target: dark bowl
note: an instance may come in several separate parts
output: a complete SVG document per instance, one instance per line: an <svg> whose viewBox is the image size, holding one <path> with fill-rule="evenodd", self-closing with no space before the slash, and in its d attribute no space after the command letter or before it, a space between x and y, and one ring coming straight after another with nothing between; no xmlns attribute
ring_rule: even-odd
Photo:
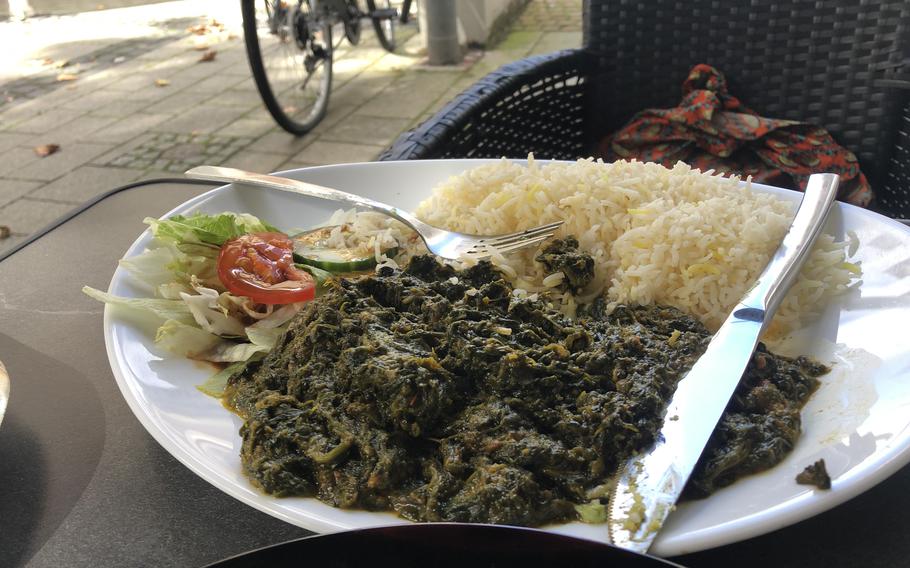
<svg viewBox="0 0 910 568"><path fill-rule="evenodd" d="M655 557L642 555L608 545L533 529L488 525L448 523L430 523L374 528L312 536L256 550L212 564L209 568L240 568L265 566L272 568L310 566L324 568L393 566L397 568L416 567L443 567L468 566L474 568L494 567L567 566L574 568L590 567L663 568L679 565Z"/></svg>

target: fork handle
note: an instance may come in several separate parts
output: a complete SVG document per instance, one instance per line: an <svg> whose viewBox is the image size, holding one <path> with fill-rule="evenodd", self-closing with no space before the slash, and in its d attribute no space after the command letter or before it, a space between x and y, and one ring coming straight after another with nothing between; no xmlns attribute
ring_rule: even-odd
<svg viewBox="0 0 910 568"><path fill-rule="evenodd" d="M388 215L408 225L419 232L425 224L409 213L393 206L360 196L324 186L287 178L251 172L233 168L202 165L189 170L184 173L190 178L244 184L265 187L333 201L339 201Z"/></svg>

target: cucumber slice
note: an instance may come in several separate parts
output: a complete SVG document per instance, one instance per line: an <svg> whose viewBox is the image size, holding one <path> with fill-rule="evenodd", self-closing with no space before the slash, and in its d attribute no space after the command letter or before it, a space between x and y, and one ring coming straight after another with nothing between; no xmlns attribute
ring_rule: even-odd
<svg viewBox="0 0 910 568"><path fill-rule="evenodd" d="M316 280L316 297L318 297L325 293L327 289L327 282L336 276L336 274L322 269L315 266L295 262L295 267L308 273Z"/></svg>
<svg viewBox="0 0 910 568"><path fill-rule="evenodd" d="M355 249L328 247L327 242L335 226L329 226L302 233L292 237L294 261L299 263L314 266L335 273L346 273L363 271L372 269L377 264L374 254ZM385 255L392 257L397 253L397 247L391 247L382 250ZM346 230L342 225L342 231Z"/></svg>

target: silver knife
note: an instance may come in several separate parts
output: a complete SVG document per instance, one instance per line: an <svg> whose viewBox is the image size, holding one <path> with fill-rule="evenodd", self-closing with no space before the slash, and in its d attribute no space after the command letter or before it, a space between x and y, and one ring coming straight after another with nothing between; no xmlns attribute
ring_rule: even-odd
<svg viewBox="0 0 910 568"><path fill-rule="evenodd" d="M836 195L839 179L836 174L812 174L809 180L797 213L780 246L753 286L746 293L711 340L706 350L680 382L671 400L656 442L651 448L630 458L619 470L608 508L608 528L611 541L614 545L642 553L648 550L672 510L749 362L761 335L796 277L822 227Z"/></svg>

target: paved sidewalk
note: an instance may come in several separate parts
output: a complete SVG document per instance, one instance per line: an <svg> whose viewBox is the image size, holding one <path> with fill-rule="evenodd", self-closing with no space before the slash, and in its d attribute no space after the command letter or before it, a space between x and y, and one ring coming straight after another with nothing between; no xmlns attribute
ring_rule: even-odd
<svg viewBox="0 0 910 568"><path fill-rule="evenodd" d="M581 45L581 0L533 0L501 43L485 53L470 54L463 65L450 68L427 68L414 23L401 31L399 52L390 55L380 48L369 25L356 48L344 43L336 54L333 89L326 118L311 133L297 138L278 128L263 107L247 66L237 3L214 0L186 0L152 5L0 23L0 50L18 55L0 61L0 251L5 250L81 203L116 186L143 178L173 176L204 162L261 171L272 171L323 164L372 160L401 133L417 125L482 76L505 63L527 56ZM60 150L40 158L36 146L58 145ZM216 52L212 61L200 61L207 49Z"/></svg>

